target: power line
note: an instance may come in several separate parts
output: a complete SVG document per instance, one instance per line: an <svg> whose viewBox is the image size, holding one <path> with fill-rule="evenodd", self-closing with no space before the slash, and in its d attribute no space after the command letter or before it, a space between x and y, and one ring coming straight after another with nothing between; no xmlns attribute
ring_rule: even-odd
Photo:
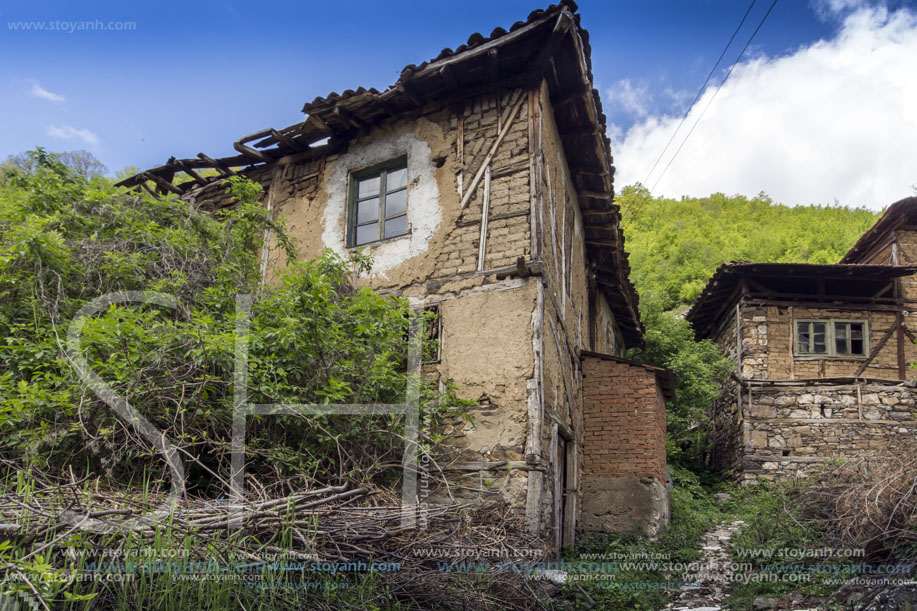
<svg viewBox="0 0 917 611"><path fill-rule="evenodd" d="M651 188L650 191L659 183L682 149L685 144L723 86L727 81L733 70L742 57L776 5L779 0L774 0L738 56L733 62L723 80L719 85L683 140Z"/></svg>
<svg viewBox="0 0 917 611"><path fill-rule="evenodd" d="M648 184L650 177L669 148L694 106L700 98L706 87L729 48L732 44L736 36L744 24L755 4L757 0L752 0L749 6L735 30L698 91L695 97L684 114L684 115L660 154L649 171L643 183L644 185Z"/></svg>

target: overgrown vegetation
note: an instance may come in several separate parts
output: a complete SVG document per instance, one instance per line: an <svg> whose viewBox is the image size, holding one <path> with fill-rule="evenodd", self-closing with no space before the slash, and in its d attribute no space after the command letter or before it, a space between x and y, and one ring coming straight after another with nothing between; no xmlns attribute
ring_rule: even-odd
<svg viewBox="0 0 917 611"><path fill-rule="evenodd" d="M673 472L673 487L670 499L671 513L670 527L654 540L649 539L639 532L616 535L592 535L584 537L566 559L571 569L571 576L563 592L566 598L575 604L577 609L589 608L589 603L580 588L595 602L595 608L617 611L648 611L664 607L669 594L681 586L682 574L668 570L672 567L697 562L701 556L696 542L712 525L728 517L716 503L695 474L685 468L676 468Z"/></svg>
<svg viewBox="0 0 917 611"><path fill-rule="evenodd" d="M662 311L676 310L693 302L717 267L724 262L738 260L769 262L836 263L878 217L877 213L861 208L810 205L790 206L774 203L763 193L753 198L715 194L705 198L684 197L679 200L652 196L642 185L626 186L615 198L622 209L623 223L632 270L632 278L641 296L652 294Z"/></svg>
<svg viewBox="0 0 917 611"><path fill-rule="evenodd" d="M709 450L707 413L732 367L710 341L695 342L692 329L682 315L699 294L718 266L732 260L836 263L863 232L873 224L878 215L867 210L820 206L788 206L774 204L764 193L752 198L715 194L705 198L683 198L679 200L652 196L647 189L638 184L626 187L615 198L622 211L622 223L632 271L631 276L640 296L641 313L647 329L645 349L635 352L633 357L673 370L676 382L676 399L667 405L669 460L703 473L705 453Z"/></svg>
<svg viewBox="0 0 917 611"><path fill-rule="evenodd" d="M98 296L137 290L148 303L116 298L84 322L78 348L94 373L173 445L185 467L188 498L224 498L228 491L233 414L237 295L251 294L247 399L251 404L403 403L407 386L407 339L414 313L405 299L381 296L353 284L354 273L367 271L373 262L360 254L346 260L330 252L313 261L299 262L282 224L270 221L258 200L260 186L239 178L227 182L239 204L215 215L197 212L178 200L123 193L96 172L77 170L40 148L23 163L5 165L0 175L0 460L0 495L28 499L35 482L72 485L71 507L94 507L88 515L104 514L106 502L146 508L170 489L171 469L150 439L81 380L65 350L71 321ZM260 500L327 485L368 486L383 492L401 482L405 419L399 415L367 416L284 415L247 418L245 487ZM12 537L0 550L5 576L18 575L3 588L31 593L47 604L63 604L74 596L106 594L104 608L134 607L139 600L157 608L166 599L173 608L226 608L229 599L248 608L278 608L321 599L322 591L282 590L267 597L251 589L239 597L228 580L179 585L167 576L148 575L116 596L117 586L76 587L58 563L78 573L85 557L61 555L61 546L97 548L99 540L80 540L79 529L60 524ZM440 419L460 416L468 405L447 386L444 391L419 380L423 452L434 452ZM259 543L252 533L242 533L244 541L199 540L166 521L160 533L148 533L142 544L155 552L193 543L202 561L242 546L243 559ZM375 589L373 575L350 575L349 592L329 595L327 605L338 609L349 600L389 608L398 602L384 588ZM262 237L269 226L289 256L289 266L267 287L258 286ZM22 525L62 499L44 493L26 501L18 518ZM105 544L125 554L133 544L127 535L112 536ZM301 544L287 532L271 544L281 551ZM149 302L153 294L174 298L174 308ZM324 578L299 572L294 581L310 583ZM33 544L48 547L41 553L29 552Z"/></svg>

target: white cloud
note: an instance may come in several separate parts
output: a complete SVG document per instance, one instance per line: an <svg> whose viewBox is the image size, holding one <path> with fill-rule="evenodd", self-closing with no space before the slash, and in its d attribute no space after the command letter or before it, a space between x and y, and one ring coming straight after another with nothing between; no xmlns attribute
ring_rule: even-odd
<svg viewBox="0 0 917 611"><path fill-rule="evenodd" d="M917 15L903 10L890 13L881 8L861 8L847 16L835 39L819 41L780 58L759 57L738 65L669 169L653 190L654 194L703 196L715 192L753 194L763 191L784 204L833 203L879 209L898 199L914 194L912 186L917 182L917 78ZM678 124L681 116L648 116L618 140L615 153L618 187L645 180L650 169ZM682 139L715 92L712 86L694 107L674 143L646 185L652 187Z"/></svg>
<svg viewBox="0 0 917 611"><path fill-rule="evenodd" d="M68 140L80 140L85 144L89 146L95 146L99 144L99 138L91 131L87 129L78 129L65 124L58 125L49 125L46 131L47 135L53 137Z"/></svg>
<svg viewBox="0 0 917 611"><path fill-rule="evenodd" d="M45 89L35 80L30 81L31 86L28 92L32 96L54 102L64 102L65 98L58 94L49 91Z"/></svg>
<svg viewBox="0 0 917 611"><path fill-rule="evenodd" d="M626 78L619 81L606 91L606 96L609 102L612 106L612 111L616 110L632 116L642 118L648 116L651 100L646 85L633 85L629 79Z"/></svg>

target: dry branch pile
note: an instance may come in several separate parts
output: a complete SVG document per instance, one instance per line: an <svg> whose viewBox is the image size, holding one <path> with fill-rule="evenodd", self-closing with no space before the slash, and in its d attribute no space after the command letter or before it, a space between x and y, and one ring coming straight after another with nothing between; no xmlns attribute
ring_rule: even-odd
<svg viewBox="0 0 917 611"><path fill-rule="evenodd" d="M912 560L912 543L917 540L917 458L904 454L892 456L864 458L830 468L814 476L809 484L799 489L799 498L813 522L839 547L864 549L867 557L879 559L890 557L898 560Z"/></svg>
<svg viewBox="0 0 917 611"><path fill-rule="evenodd" d="M66 555L68 538L77 533L85 544L110 551L126 545L141 546L166 532L190 542L188 561L216 560L221 563L239 559L256 568L283 560L290 562L318 563L365 563L397 563L397 569L378 572L387 592L411 608L476 609L539 609L537 582L514 570L471 572L443 570L443 563L458 565L470 559L459 553L466 549L509 550L541 550L528 560L544 560L544 543L525 534L519 519L501 501L403 509L394 491L342 485L310 490L280 498L247 499L242 505L224 501L182 500L166 510L168 497L161 495L143 500L100 490L88 481L53 482L43 477L28 494L0 493L0 534L31 550L29 557ZM283 592L266 592L283 604ZM403 517L412 516L417 524L404 524ZM321 606L321 592L314 593L317 608ZM343 569L344 574L367 569Z"/></svg>

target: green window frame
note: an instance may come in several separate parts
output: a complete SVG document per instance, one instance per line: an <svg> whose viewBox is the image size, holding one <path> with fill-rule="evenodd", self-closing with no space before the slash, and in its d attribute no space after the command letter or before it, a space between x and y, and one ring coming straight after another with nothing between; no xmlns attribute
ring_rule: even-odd
<svg viewBox="0 0 917 611"><path fill-rule="evenodd" d="M352 173L350 174L349 201L348 246L353 247L366 245L409 234L407 219L407 189L408 181L406 156L402 156Z"/></svg>
<svg viewBox="0 0 917 611"><path fill-rule="evenodd" d="M868 323L864 320L849 319L796 319L794 323L794 352L796 356L812 358L862 358L866 356L869 348Z"/></svg>

